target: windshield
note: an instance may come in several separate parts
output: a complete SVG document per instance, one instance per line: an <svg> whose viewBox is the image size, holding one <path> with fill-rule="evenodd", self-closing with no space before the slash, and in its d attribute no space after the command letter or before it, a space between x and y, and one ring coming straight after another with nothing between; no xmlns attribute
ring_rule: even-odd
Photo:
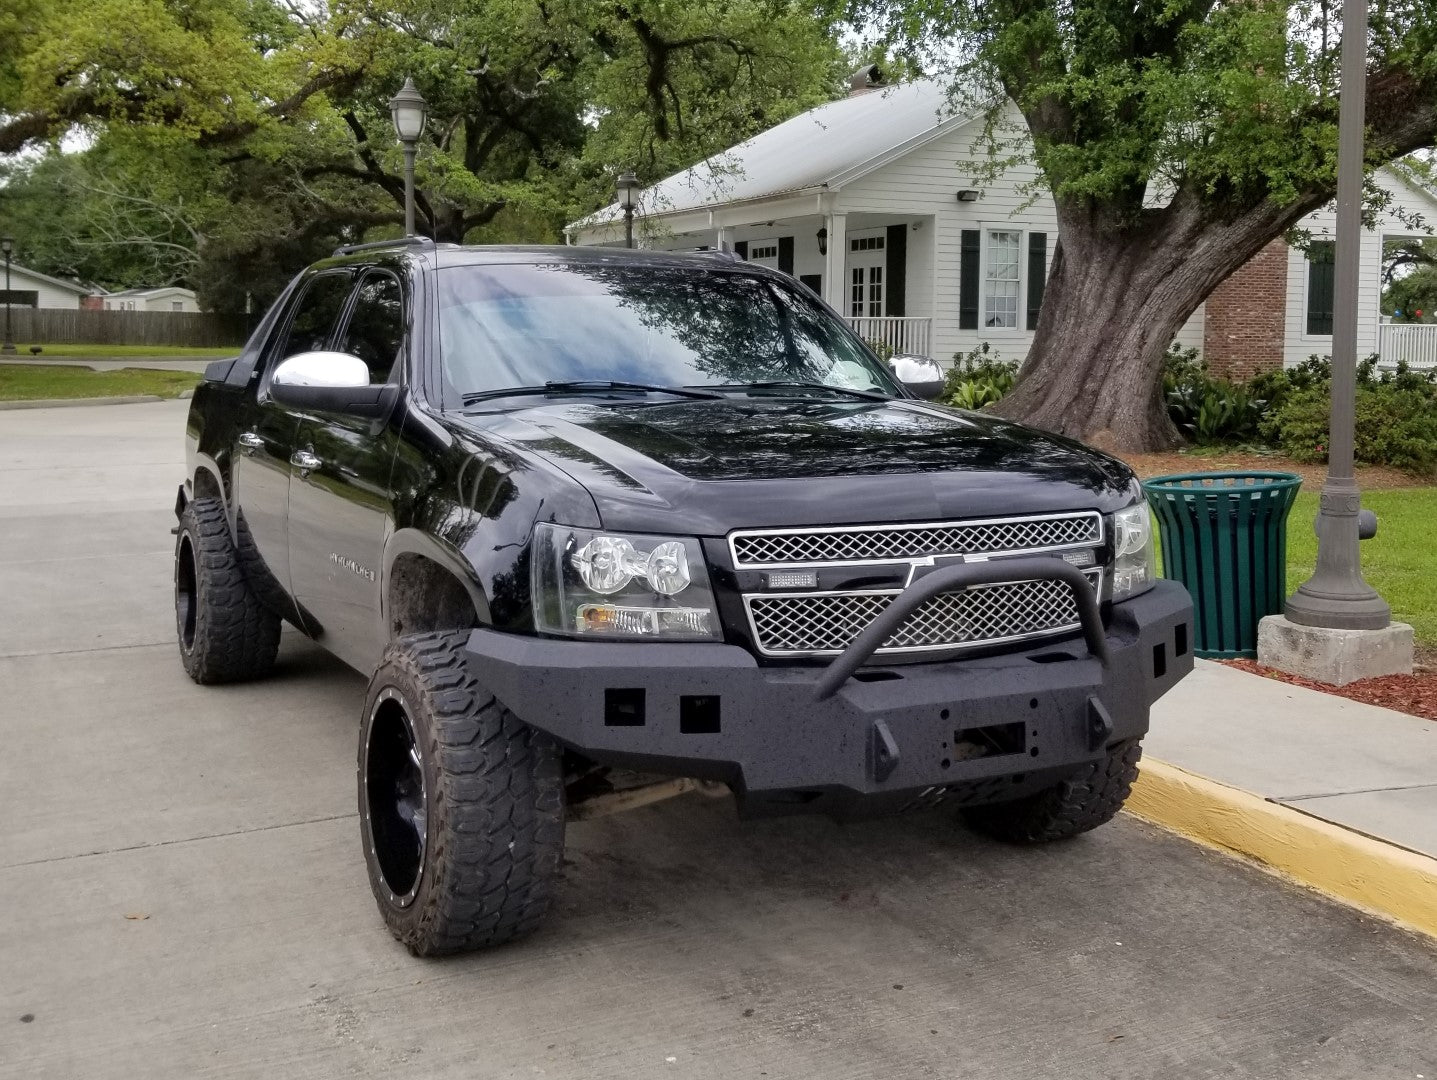
<svg viewBox="0 0 1437 1080"><path fill-rule="evenodd" d="M900 395L899 383L840 322L798 290L752 274L695 267L527 264L449 267L439 271L439 338L447 396L468 397L498 390L597 380L680 387L730 386L769 382L799 383Z"/></svg>

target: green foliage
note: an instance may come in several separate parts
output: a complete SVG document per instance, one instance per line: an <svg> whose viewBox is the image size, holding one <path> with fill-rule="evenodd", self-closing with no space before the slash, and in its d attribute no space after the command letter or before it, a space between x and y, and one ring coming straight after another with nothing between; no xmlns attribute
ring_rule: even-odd
<svg viewBox="0 0 1437 1080"><path fill-rule="evenodd" d="M955 365L946 373L944 387L939 400L948 405L969 410L979 410L1001 399L1017 382L1018 363L1000 359L997 351L986 341L966 353L954 354Z"/></svg>
<svg viewBox="0 0 1437 1080"><path fill-rule="evenodd" d="M1164 397L1170 417L1182 433L1200 445L1249 441L1256 437L1266 409L1266 401L1255 393L1253 388L1211 376L1205 363L1199 359L1197 350L1172 347L1167 354L1163 378Z"/></svg>
<svg viewBox="0 0 1437 1080"><path fill-rule="evenodd" d="M243 310L247 293L263 306L295 271L341 243L397 235L402 223L402 152L394 137L387 101L410 74L428 102L429 120L417 162L419 229L444 241L555 242L565 222L612 201L614 174L630 167L649 183L840 93L845 60L838 41L837 2L788 0L631 0L619 6L581 0L389 0L379 9L366 0L96 0L82 5L15 0L0 13L0 155L27 148L50 151L10 164L0 226L14 233L27 266L119 286L184 282L220 310ZM87 131L89 149L60 156L55 142L79 128Z"/></svg>
<svg viewBox="0 0 1437 1080"><path fill-rule="evenodd" d="M1376 373L1374 357L1359 364L1355 420L1355 459L1360 462L1389 465L1419 475L1430 475L1437 471L1437 374L1420 374L1400 364L1394 372ZM1263 437L1294 460L1318 463L1326 461L1329 443L1330 377L1324 377L1325 358L1312 357L1261 428Z"/></svg>

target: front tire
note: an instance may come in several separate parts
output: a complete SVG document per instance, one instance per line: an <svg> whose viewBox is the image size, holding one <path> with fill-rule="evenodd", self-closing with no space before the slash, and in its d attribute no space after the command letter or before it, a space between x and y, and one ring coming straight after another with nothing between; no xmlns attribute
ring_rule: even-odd
<svg viewBox="0 0 1437 1080"><path fill-rule="evenodd" d="M560 750L550 737L522 723L470 675L464 660L465 633L441 632L404 638L390 645L367 690L359 747L358 796L364 854L375 899L391 932L416 956L433 956L497 945L532 932L546 914L557 879L564 842L564 797Z"/></svg>
<svg viewBox="0 0 1437 1080"><path fill-rule="evenodd" d="M1056 785L1014 801L965 808L963 812L968 824L976 830L1008 843L1030 845L1067 839L1093 829L1111 820L1123 806L1137 777L1141 748L1141 739L1128 739L1109 747L1104 757L1088 765Z"/></svg>
<svg viewBox="0 0 1437 1080"><path fill-rule="evenodd" d="M260 602L243 575L233 544L223 503L211 497L191 500L180 515L175 564L175 602L177 637L184 668L194 681L205 685L256 679L268 673L277 659L282 620Z"/></svg>

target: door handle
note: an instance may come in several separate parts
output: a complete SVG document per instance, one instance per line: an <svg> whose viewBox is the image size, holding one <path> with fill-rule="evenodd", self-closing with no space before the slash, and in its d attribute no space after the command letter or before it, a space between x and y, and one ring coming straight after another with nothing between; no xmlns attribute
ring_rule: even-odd
<svg viewBox="0 0 1437 1080"><path fill-rule="evenodd" d="M237 440L241 448L241 452L247 455L251 454L256 450L262 448L264 444L262 437L255 433L251 432L244 432L238 436Z"/></svg>
<svg viewBox="0 0 1437 1080"><path fill-rule="evenodd" d="M314 454L306 450L297 450L290 456L290 463L301 471L301 475L305 475L322 465L321 459Z"/></svg>

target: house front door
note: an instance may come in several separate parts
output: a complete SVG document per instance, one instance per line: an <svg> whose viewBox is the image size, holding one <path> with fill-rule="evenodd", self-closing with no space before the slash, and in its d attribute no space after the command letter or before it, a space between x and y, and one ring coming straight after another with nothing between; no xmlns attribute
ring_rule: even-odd
<svg viewBox="0 0 1437 1080"><path fill-rule="evenodd" d="M885 313L886 236L881 232L850 236L847 262L848 282L849 286L847 312L851 318L882 317Z"/></svg>

